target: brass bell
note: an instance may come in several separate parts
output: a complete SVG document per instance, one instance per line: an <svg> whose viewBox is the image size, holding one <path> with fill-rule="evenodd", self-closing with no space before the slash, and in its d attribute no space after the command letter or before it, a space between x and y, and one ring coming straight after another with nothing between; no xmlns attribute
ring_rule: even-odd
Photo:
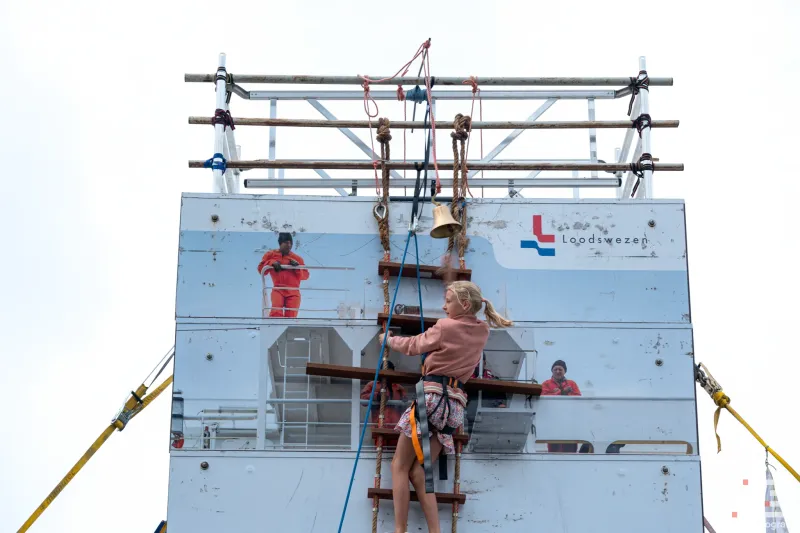
<svg viewBox="0 0 800 533"><path fill-rule="evenodd" d="M433 227L430 233L431 237L436 238L448 238L452 236L461 228L461 224L454 219L447 206L443 205L437 205L433 210Z"/></svg>

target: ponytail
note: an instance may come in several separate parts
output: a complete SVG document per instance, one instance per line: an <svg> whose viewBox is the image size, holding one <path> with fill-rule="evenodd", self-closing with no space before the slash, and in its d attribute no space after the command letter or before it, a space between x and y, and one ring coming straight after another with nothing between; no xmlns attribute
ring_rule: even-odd
<svg viewBox="0 0 800 533"><path fill-rule="evenodd" d="M472 282L462 281L458 281L448 284L447 289L453 292L457 299L461 302L468 303L471 312L474 316L480 311L485 303L485 309L486 321L489 326L495 328L504 328L512 326L513 322L500 315L495 309L490 301L482 297L479 287Z"/></svg>
<svg viewBox="0 0 800 533"><path fill-rule="evenodd" d="M506 328L512 326L513 322L504 317L497 312L491 302L484 298L486 321L489 326L495 328Z"/></svg>

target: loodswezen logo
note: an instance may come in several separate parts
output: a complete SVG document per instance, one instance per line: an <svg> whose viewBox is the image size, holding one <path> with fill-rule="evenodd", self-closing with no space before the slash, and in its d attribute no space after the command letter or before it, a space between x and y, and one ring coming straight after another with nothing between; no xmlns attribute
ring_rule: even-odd
<svg viewBox="0 0 800 533"><path fill-rule="evenodd" d="M533 215L533 234L536 240L521 240L521 249L531 248L536 249L539 256L555 256L556 251L554 247L542 247L540 244L555 243L555 234L544 234L542 228L542 215Z"/></svg>

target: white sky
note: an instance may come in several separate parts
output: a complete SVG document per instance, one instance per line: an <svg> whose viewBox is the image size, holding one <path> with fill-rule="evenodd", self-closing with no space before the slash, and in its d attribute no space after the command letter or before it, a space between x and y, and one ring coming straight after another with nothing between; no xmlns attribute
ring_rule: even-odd
<svg viewBox="0 0 800 533"><path fill-rule="evenodd" d="M796 302L800 299L796 260L798 179L789 157L797 152L798 25L800 4L785 0L716 4L693 1L649 2L501 2L502 8L471 0L444 7L444 3L240 2L56 2L0 1L0 95L6 118L0 136L4 190L0 203L6 221L0 275L2 362L0 393L5 419L0 454L3 488L0 503L0 530L16 530L103 429L124 399L172 344L180 191L210 191L210 171L188 169L186 161L212 155L211 128L187 125L187 116L212 114L215 99L210 85L184 84L184 72L213 72L219 51L226 52L232 73L381 75L394 72L429 35L434 75L635 76L638 56L646 55L651 76L673 76L675 87L652 89L652 117L682 120L679 130L655 130L653 154L664 162L685 162L685 173L655 173L656 197L686 199L695 351L722 383L740 413L796 468L800 468L792 378L798 375ZM168 393L104 446L36 524L35 532L150 532L167 513L169 397ZM716 455L710 398L698 392L705 514L720 533L763 529L764 451L730 415L722 415L723 453ZM362 157L335 130L324 136L278 142L278 157ZM790 530L800 529L800 485L779 465L774 477ZM589 145L583 130L575 143L541 154L523 144L503 157L584 157ZM267 158L266 130L236 129L245 158ZM538 104L486 105L485 118L525 118ZM245 103L234 96L233 116L267 117L267 103ZM598 119L622 119L628 100L598 104ZM600 132L600 158L610 160L621 133ZM279 107L279 117L315 117L309 105ZM330 107L344 118L363 118L359 103ZM381 103L382 113L399 120L397 103ZM543 120L561 119L556 106ZM448 108L439 118L448 121L457 110Z"/></svg>

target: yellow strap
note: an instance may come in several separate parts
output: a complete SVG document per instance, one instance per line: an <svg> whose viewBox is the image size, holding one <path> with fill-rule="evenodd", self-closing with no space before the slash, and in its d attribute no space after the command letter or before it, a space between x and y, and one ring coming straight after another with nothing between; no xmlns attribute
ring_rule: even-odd
<svg viewBox="0 0 800 533"><path fill-rule="evenodd" d="M722 452L721 451L721 441L717 431L717 428L719 420L720 413L722 408L718 407L715 412L714 415L714 431L718 446L718 453Z"/></svg>
<svg viewBox="0 0 800 533"><path fill-rule="evenodd" d="M100 448L117 429L122 430L125 426L118 418L107 427L83 455L26 521L17 533L25 533L50 505L54 500ZM136 394L142 399L141 403L134 398L130 398L125 405L125 409L130 415L128 420L132 419L164 391L173 381L173 376L170 376L147 396L141 397L147 389L143 384L138 388Z"/></svg>

